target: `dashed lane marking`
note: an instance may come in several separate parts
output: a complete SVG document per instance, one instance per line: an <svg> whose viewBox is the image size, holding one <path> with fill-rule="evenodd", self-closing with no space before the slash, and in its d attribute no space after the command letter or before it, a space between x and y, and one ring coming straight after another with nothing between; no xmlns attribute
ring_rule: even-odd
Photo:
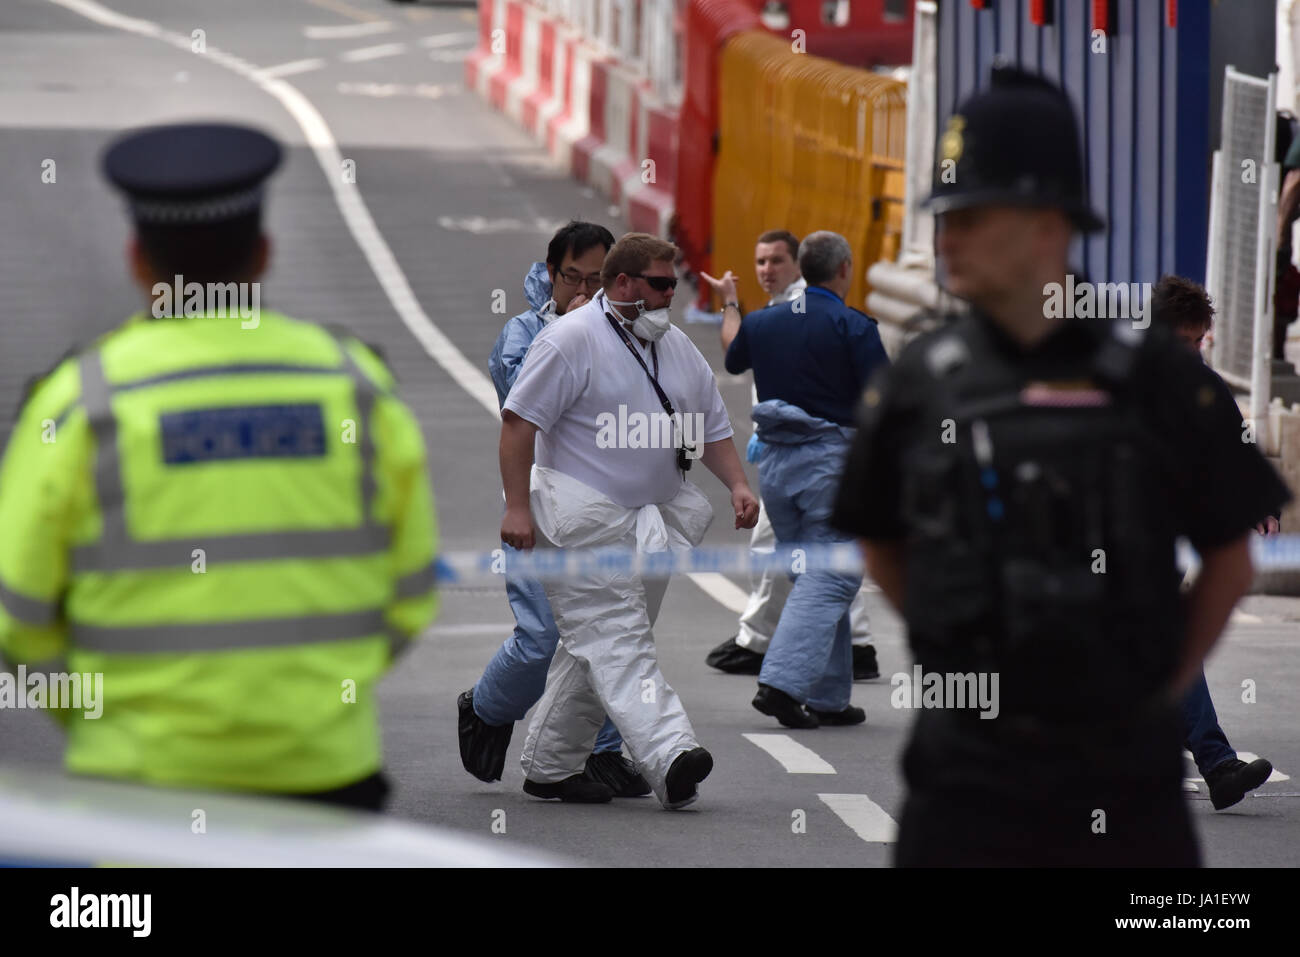
<svg viewBox="0 0 1300 957"><path fill-rule="evenodd" d="M462 87L458 84L421 84L413 85L390 83L364 83L340 82L337 86L338 93L348 95L361 95L382 98L397 96L437 99L462 92Z"/></svg>
<svg viewBox="0 0 1300 957"><path fill-rule="evenodd" d="M477 41L478 35L477 31L464 31L431 35L421 38L417 43L427 48L439 48L458 45Z"/></svg>
<svg viewBox="0 0 1300 957"><path fill-rule="evenodd" d="M359 9L339 0L305 0L309 3L320 8L325 9L359 22L367 22L378 21L383 19L379 14L369 11Z"/></svg>
<svg viewBox="0 0 1300 957"><path fill-rule="evenodd" d="M307 26L303 28L303 35L310 39L349 39L389 32L393 27L392 22L382 20L343 25L319 26Z"/></svg>
<svg viewBox="0 0 1300 957"><path fill-rule="evenodd" d="M689 576L699 588L724 607L737 614L743 613L748 605L749 594L720 573L694 573Z"/></svg>
<svg viewBox="0 0 1300 957"><path fill-rule="evenodd" d="M360 62L398 55L405 53L408 45L399 42L360 48L341 53L340 58L347 62Z"/></svg>
<svg viewBox="0 0 1300 957"><path fill-rule="evenodd" d="M897 825L890 815L864 794L818 794L819 798L846 824L863 840L869 843L896 844L897 834Z"/></svg>
<svg viewBox="0 0 1300 957"><path fill-rule="evenodd" d="M791 774L836 774L835 768L809 748L797 742L786 734L766 734L744 733L742 736L777 760Z"/></svg>
<svg viewBox="0 0 1300 957"><path fill-rule="evenodd" d="M451 636L466 636L488 634L508 635L516 628L515 622L498 624L468 624L436 626L427 632L428 637Z"/></svg>
<svg viewBox="0 0 1300 957"><path fill-rule="evenodd" d="M327 62L319 58L310 58L285 63L274 66L264 68L258 71L258 76L265 78L273 78L297 74L323 68Z"/></svg>

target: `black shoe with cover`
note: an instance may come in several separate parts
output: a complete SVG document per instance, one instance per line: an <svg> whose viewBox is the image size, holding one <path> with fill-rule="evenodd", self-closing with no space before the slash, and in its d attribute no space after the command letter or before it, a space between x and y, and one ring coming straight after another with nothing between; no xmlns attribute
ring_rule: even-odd
<svg viewBox="0 0 1300 957"><path fill-rule="evenodd" d="M587 804L606 803L612 800L614 793L607 785L587 780L581 773L555 783L540 783L525 779L523 786L524 792L534 797L571 803L583 803Z"/></svg>
<svg viewBox="0 0 1300 957"><path fill-rule="evenodd" d="M773 687L759 683L759 690L752 702L753 707L762 713L775 717L784 727L810 729L819 727L818 718L804 709L793 697Z"/></svg>
<svg viewBox="0 0 1300 957"><path fill-rule="evenodd" d="M459 747L463 765L467 771L480 780L488 783L501 779L507 752L513 729L513 723L502 726L488 725L473 711L472 689L461 694L457 699Z"/></svg>
<svg viewBox="0 0 1300 957"><path fill-rule="evenodd" d="M820 711L805 705L805 710L816 718L821 725L840 726L855 725L865 723L866 717L864 709L850 705L841 711L837 712Z"/></svg>
<svg viewBox="0 0 1300 957"><path fill-rule="evenodd" d="M871 645L857 646L852 647L852 660L853 680L868 680L880 677L875 647Z"/></svg>
<svg viewBox="0 0 1300 957"><path fill-rule="evenodd" d="M674 760L666 776L666 795L665 808L671 810L683 808L695 802L698 797L697 785L709 775L713 767L713 760L709 752L700 746L680 754Z"/></svg>
<svg viewBox="0 0 1300 957"><path fill-rule="evenodd" d="M734 636L712 650L706 658L706 664L725 672L733 674L758 675L761 671L763 656L738 645Z"/></svg>
<svg viewBox="0 0 1300 957"><path fill-rule="evenodd" d="M583 776L586 780L603 784L610 788L615 797L625 798L642 797L650 794L652 789L644 777L639 774L634 765L619 751L605 751L592 754L587 760Z"/></svg>

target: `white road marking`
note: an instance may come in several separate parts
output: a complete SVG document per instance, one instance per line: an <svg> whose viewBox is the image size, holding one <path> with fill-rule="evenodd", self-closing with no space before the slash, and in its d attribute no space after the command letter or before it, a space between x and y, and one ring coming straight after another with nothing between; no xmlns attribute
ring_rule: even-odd
<svg viewBox="0 0 1300 957"><path fill-rule="evenodd" d="M355 49L340 54L341 59L348 62L362 62L405 53L407 49L406 43L392 43Z"/></svg>
<svg viewBox="0 0 1300 957"><path fill-rule="evenodd" d="M413 86L404 84L386 83L362 83L340 82L337 87L338 92L342 94L363 95L381 98L396 96L411 96L432 99L438 99L461 92L462 88L459 84L420 84Z"/></svg>
<svg viewBox="0 0 1300 957"><path fill-rule="evenodd" d="M468 624L437 626L428 630L426 634L432 637L443 636L490 634L509 635L516 627L515 622L504 624Z"/></svg>
<svg viewBox="0 0 1300 957"><path fill-rule="evenodd" d="M468 48L461 50L455 50L443 51L439 50L431 51L429 58L436 62L447 63L454 63L463 62L468 59L473 52L473 48Z"/></svg>
<svg viewBox="0 0 1300 957"><path fill-rule="evenodd" d="M461 217L440 216L437 220L438 227L451 231L464 231L477 234L489 234L505 232L535 232L545 234L551 234L564 225L564 221L539 218L531 221L515 218L486 218L481 216ZM494 415L499 417L499 411L495 410L495 398L493 398Z"/></svg>
<svg viewBox="0 0 1300 957"><path fill-rule="evenodd" d="M381 20L348 25L308 26L303 28L303 35L311 39L348 39L388 32L392 29L392 24L388 21Z"/></svg>
<svg viewBox="0 0 1300 957"><path fill-rule="evenodd" d="M691 573L688 577L708 595L730 611L739 614L744 612L748 604L749 594L720 573Z"/></svg>
<svg viewBox="0 0 1300 957"><path fill-rule="evenodd" d="M418 41L420 45L429 48L438 48L457 45L463 43L470 43L478 40L478 31L466 31L432 35L424 37Z"/></svg>
<svg viewBox="0 0 1300 957"><path fill-rule="evenodd" d="M835 769L812 750L784 734L764 734L744 733L742 736L766 752L781 764L789 774L836 774Z"/></svg>
<svg viewBox="0 0 1300 957"><path fill-rule="evenodd" d="M273 78L296 74L322 68L326 65L326 61L320 58L310 58L301 60L292 61L259 70L258 75L264 78Z"/></svg>
<svg viewBox="0 0 1300 957"><path fill-rule="evenodd" d="M818 794L819 798L846 824L863 840L869 843L895 843L897 838L897 823L865 794Z"/></svg>
<svg viewBox="0 0 1300 957"><path fill-rule="evenodd" d="M1262 623L1263 619L1256 615L1236 610L1231 613L1230 619L1231 623L1238 624L1255 624Z"/></svg>

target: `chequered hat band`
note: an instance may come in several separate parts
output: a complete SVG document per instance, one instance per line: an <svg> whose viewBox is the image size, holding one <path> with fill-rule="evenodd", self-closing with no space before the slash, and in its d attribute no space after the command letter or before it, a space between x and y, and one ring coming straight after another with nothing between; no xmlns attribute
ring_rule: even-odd
<svg viewBox="0 0 1300 957"><path fill-rule="evenodd" d="M260 184L255 187L237 192L198 200L168 200L132 199L130 203L132 214L136 221L144 223L176 224L217 222L236 218L251 212L258 208L263 198L264 187Z"/></svg>

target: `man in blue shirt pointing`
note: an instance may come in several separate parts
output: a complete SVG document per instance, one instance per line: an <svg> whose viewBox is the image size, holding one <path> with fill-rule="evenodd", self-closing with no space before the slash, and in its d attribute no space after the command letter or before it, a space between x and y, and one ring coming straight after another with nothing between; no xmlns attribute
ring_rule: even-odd
<svg viewBox="0 0 1300 957"><path fill-rule="evenodd" d="M759 462L761 493L779 543L831 543L851 540L829 524L839 477L854 430L857 404L874 370L889 363L873 319L845 304L844 298L852 284L852 254L847 239L835 233L820 230L807 236L799 248L799 267L809 287L801 297L757 311L741 320L737 306L726 303L721 334L727 372L738 375L752 368L759 401L752 413L760 440L768 445ZM852 658L849 610L862 576L813 570L797 577L765 657L753 706L788 727L814 728L822 724L858 724L866 719L862 709L851 706Z"/></svg>

